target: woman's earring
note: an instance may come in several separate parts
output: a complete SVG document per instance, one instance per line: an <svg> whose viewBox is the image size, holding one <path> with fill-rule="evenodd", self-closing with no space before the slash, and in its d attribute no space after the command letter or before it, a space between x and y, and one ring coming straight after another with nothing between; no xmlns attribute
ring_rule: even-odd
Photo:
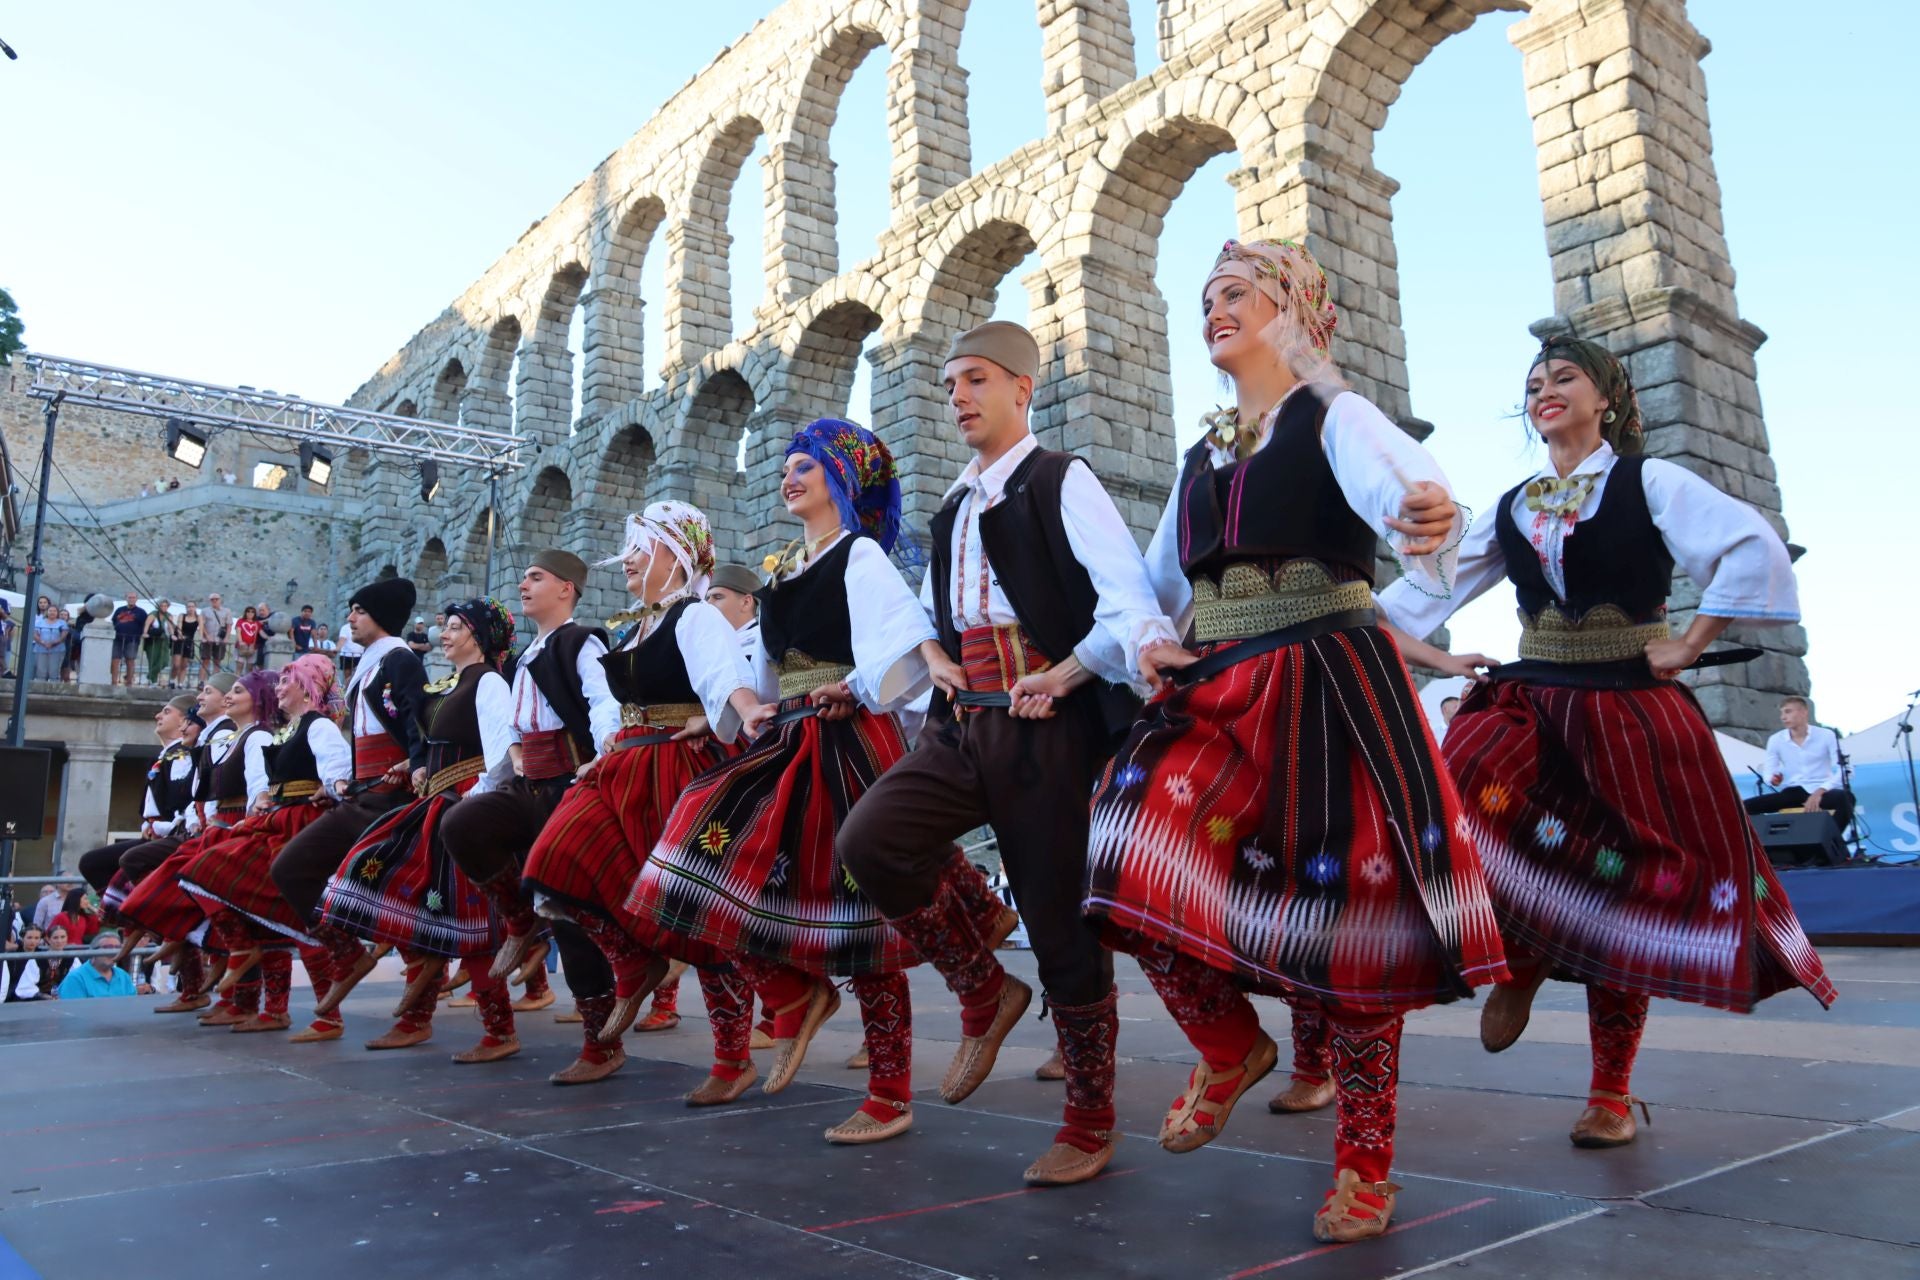
<svg viewBox="0 0 1920 1280"><path fill-rule="evenodd" d="M1616 413L1613 409L1608 409L1603 416L1603 422L1610 424L1616 420Z"/></svg>

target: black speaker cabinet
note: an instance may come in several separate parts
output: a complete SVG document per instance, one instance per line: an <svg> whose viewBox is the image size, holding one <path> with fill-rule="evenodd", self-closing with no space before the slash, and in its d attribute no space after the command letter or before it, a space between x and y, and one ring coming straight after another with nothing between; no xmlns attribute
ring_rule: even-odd
<svg viewBox="0 0 1920 1280"><path fill-rule="evenodd" d="M44 748L24 747L20 748L0 747L0 839L30 840L40 838L44 831L45 807L49 784L51 752Z"/></svg>
<svg viewBox="0 0 1920 1280"><path fill-rule="evenodd" d="M1776 866L1845 865L1849 860L1840 829L1828 812L1814 813L1782 813L1754 815L1751 820L1771 862Z"/></svg>

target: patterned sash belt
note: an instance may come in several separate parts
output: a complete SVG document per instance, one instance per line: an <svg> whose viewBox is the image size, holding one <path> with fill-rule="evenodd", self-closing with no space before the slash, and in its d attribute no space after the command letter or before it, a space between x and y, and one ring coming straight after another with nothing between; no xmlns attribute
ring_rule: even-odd
<svg viewBox="0 0 1920 1280"><path fill-rule="evenodd" d="M1204 575L1191 579L1194 596L1193 637L1195 644L1248 639L1289 629L1324 618L1372 609L1373 591L1366 581L1337 582L1318 561L1296 559L1287 562L1272 574L1253 564L1239 563L1228 566L1218 584Z"/></svg>
<svg viewBox="0 0 1920 1280"><path fill-rule="evenodd" d="M477 756L458 761L439 770L428 778L423 795L431 797L457 787L462 795L474 784L485 771L484 757Z"/></svg>
<svg viewBox="0 0 1920 1280"><path fill-rule="evenodd" d="M279 783L273 795L273 800L276 805L284 805L306 800L320 793L322 784L316 779L297 779Z"/></svg>
<svg viewBox="0 0 1920 1280"><path fill-rule="evenodd" d="M570 732L563 729L523 733L521 762L523 776L532 781L572 776L584 761L580 758L577 746Z"/></svg>
<svg viewBox="0 0 1920 1280"><path fill-rule="evenodd" d="M1522 633L1518 651L1520 659L1563 664L1622 662L1642 657L1648 644L1671 637L1664 613L1652 622L1636 624L1617 606L1601 604L1575 620L1552 606L1531 617L1521 612Z"/></svg>
<svg viewBox="0 0 1920 1280"><path fill-rule="evenodd" d="M780 663L779 696L781 701L804 696L823 686L844 681L853 674L855 668L844 664L821 664L797 650L789 650Z"/></svg>
<svg viewBox="0 0 1920 1280"><path fill-rule="evenodd" d="M678 730L684 728L689 720L705 714L704 707L698 703L667 703L645 704L623 703L621 707L621 724L623 728L656 728Z"/></svg>
<svg viewBox="0 0 1920 1280"><path fill-rule="evenodd" d="M407 758L404 748L385 732L353 738L354 780L363 782L381 778L395 765L405 762Z"/></svg>
<svg viewBox="0 0 1920 1280"><path fill-rule="evenodd" d="M1051 664L1020 626L1016 624L971 628L961 634L961 662L967 676L968 689L953 698L956 708L969 709L1006 708L1011 705L1009 693L1022 677L1047 670Z"/></svg>

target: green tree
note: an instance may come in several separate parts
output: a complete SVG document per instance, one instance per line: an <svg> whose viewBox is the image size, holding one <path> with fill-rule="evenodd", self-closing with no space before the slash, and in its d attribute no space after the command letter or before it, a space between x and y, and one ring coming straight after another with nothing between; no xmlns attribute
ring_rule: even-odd
<svg viewBox="0 0 1920 1280"><path fill-rule="evenodd" d="M4 288L0 288L0 366L8 365L14 353L25 348L21 337L25 326L18 316L16 303Z"/></svg>

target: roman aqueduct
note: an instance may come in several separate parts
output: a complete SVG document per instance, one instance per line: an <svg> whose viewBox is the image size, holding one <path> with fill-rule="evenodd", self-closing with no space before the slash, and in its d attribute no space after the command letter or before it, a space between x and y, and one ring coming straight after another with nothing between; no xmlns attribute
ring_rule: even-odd
<svg viewBox="0 0 1920 1280"><path fill-rule="evenodd" d="M1231 153L1239 235L1303 238L1330 272L1342 318L1336 355L1354 385L1416 434L1401 325L1391 207L1396 182L1373 167L1374 138L1406 80L1433 48L1489 10L1515 10L1555 289L1553 318L1629 356L1655 452L1680 459L1784 523L1757 392L1754 353L1765 335L1739 318L1711 151L1700 35L1676 0L1159 0L1159 67L1138 77L1126 0L1038 0L1048 133L989 165L969 155L967 75L957 60L966 0L787 0L687 84L356 392L352 404L522 432L529 464L502 483L499 554L505 566L552 539L582 550L608 547L623 516L653 497L683 497L712 514L723 555L754 562L778 536L774 478L786 435L815 416L845 412L863 345L871 348L874 424L901 460L910 507L924 519L963 458L945 427L937 367L952 334L990 315L997 288L1023 287L1046 361L1035 419L1044 441L1088 458L1137 530L1151 528L1172 477L1167 305L1153 283L1162 218L1197 167ZM460 477L423 520L411 471L375 464L361 479L367 513L356 572L369 577L390 565L436 594L479 585L490 499L483 477ZM830 135L844 85L869 56L887 61L891 220L873 257L846 262L838 255ZM1769 656L1699 691L1716 723L1750 731L1770 724L1776 695L1806 689L1803 633L1792 628L1755 634ZM727 218L735 177L763 135L767 291L750 319L730 315ZM665 350L642 350L642 306L664 308ZM577 308L584 322L579 416L567 334ZM666 255L664 297L640 296L646 255ZM1032 253L1042 266L1009 285L1003 278ZM611 577L586 612L617 606ZM742 430L752 431L744 475L735 469Z"/></svg>

